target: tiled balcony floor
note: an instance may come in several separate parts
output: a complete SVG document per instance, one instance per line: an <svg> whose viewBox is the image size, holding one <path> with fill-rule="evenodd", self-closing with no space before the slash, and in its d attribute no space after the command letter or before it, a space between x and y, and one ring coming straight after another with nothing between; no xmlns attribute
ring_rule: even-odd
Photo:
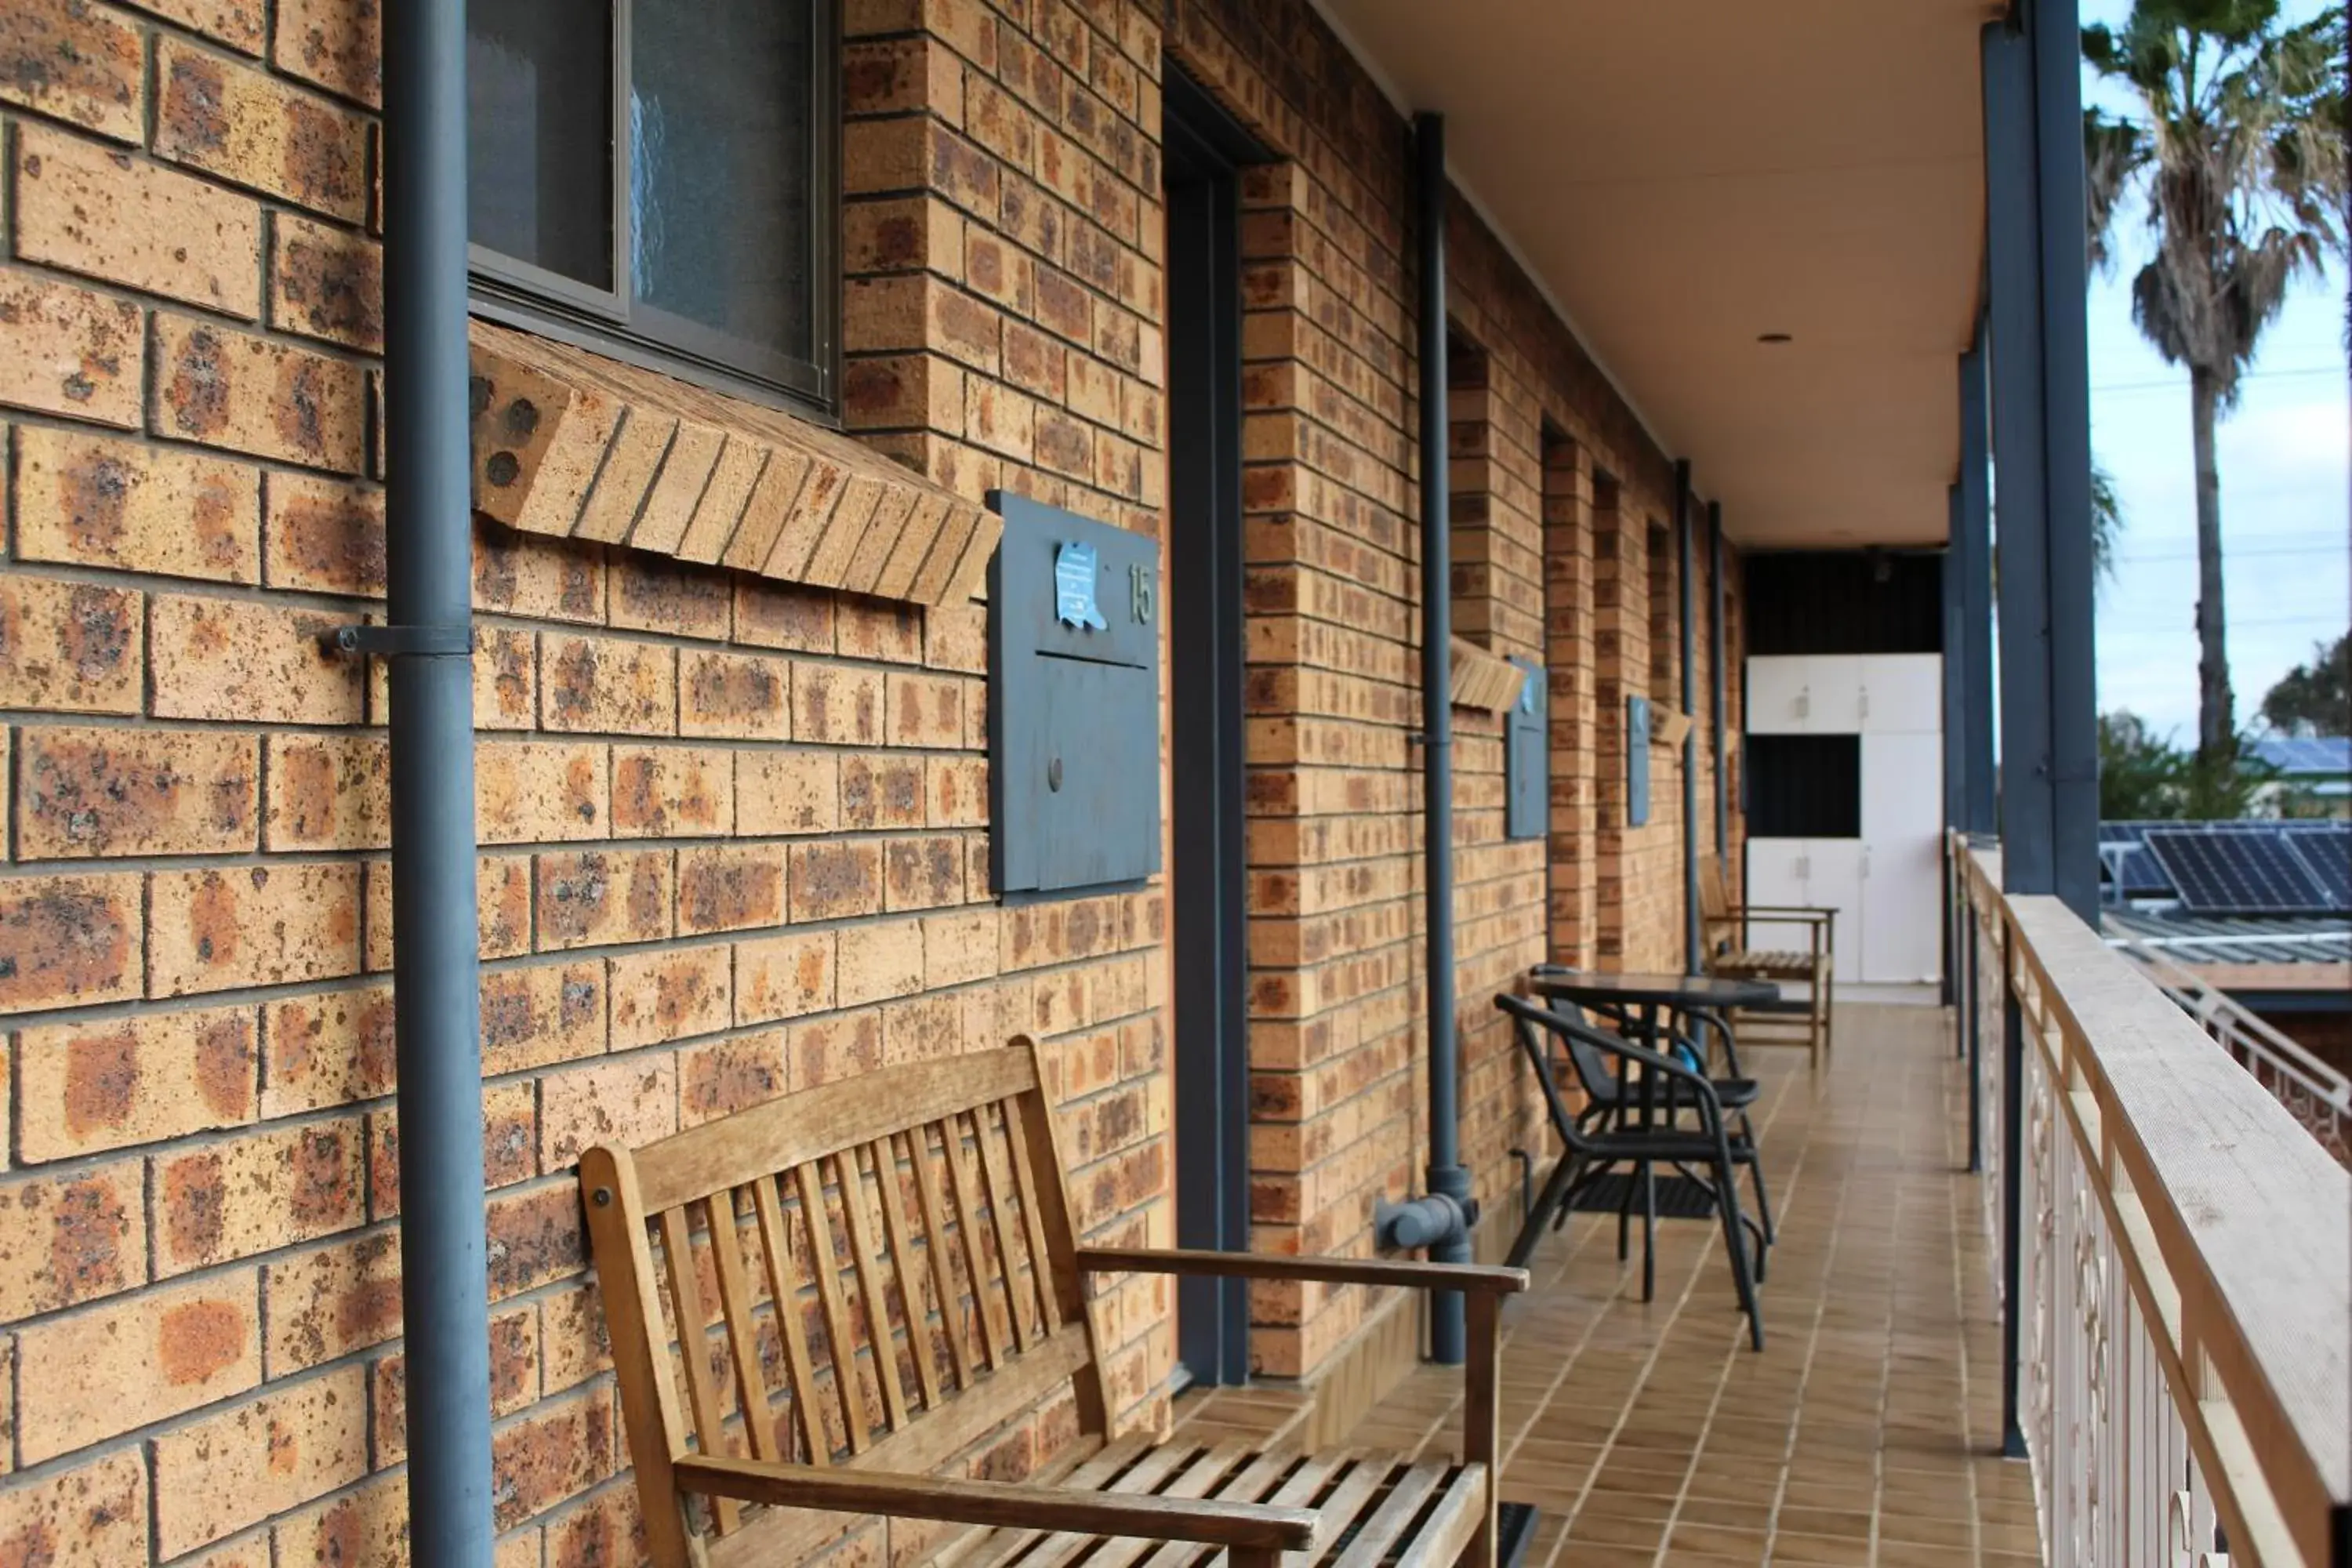
<svg viewBox="0 0 2352 1568"><path fill-rule="evenodd" d="M1757 1121L1780 1231L1762 1295L1768 1349L1749 1352L1717 1226L1661 1221L1656 1300L1641 1301L1638 1226L1631 1259L1616 1262L1613 1216L1578 1216L1537 1251L1534 1289L1506 1315L1503 1498L1536 1504L1541 1520L1526 1568L1671 1564L1675 1568L1754 1568L1764 1563L1902 1568L2025 1568L2039 1562L2028 1468L1999 1458L1999 1325L1990 1285L1978 1179L1965 1174L1964 1077L1948 1053L1940 1014L1929 1006L1842 1008L1835 1052L1816 1085L1796 1051L1758 1050L1746 1065L1768 1084ZM1355 1445L1457 1453L1460 1377L1452 1368L1423 1367L1349 1434Z"/></svg>

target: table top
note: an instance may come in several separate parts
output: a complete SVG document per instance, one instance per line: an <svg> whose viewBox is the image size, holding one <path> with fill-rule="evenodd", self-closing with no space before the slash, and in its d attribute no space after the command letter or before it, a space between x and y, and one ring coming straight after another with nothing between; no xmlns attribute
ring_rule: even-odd
<svg viewBox="0 0 2352 1568"><path fill-rule="evenodd" d="M1597 1005L1663 1005L1682 1008L1734 1008L1764 1005L1780 1000L1780 987L1769 982L1673 973L1613 973L1556 970L1532 973L1528 987L1538 995Z"/></svg>

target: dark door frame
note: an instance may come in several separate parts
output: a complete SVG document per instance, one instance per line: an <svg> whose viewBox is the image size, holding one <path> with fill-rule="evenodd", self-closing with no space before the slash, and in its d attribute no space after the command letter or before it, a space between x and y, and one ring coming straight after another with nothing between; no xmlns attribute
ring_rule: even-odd
<svg viewBox="0 0 2352 1568"><path fill-rule="evenodd" d="M1238 169L1267 156L1234 118L1171 62L1163 78L1163 146L1167 207L1169 535L1171 651L1175 1140L1177 1239L1182 1247L1245 1252L1249 1245L1249 1104L1244 814L1241 308ZM1198 1384L1245 1383L1250 1371L1248 1292L1245 1280L1184 1278L1178 1282L1178 1356L1181 1372Z"/></svg>

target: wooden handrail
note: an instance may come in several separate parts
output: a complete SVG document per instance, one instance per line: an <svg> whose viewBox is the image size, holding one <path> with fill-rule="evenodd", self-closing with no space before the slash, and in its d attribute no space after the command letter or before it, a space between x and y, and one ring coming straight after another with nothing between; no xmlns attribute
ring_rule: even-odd
<svg viewBox="0 0 2352 1568"><path fill-rule="evenodd" d="M1955 840L1952 847L1980 928L2006 952L2010 984L2088 1179L2204 1482L2230 1538L2233 1563L2318 1565L2352 1528L2352 1178L2262 1085L2240 1067L2132 963L2053 897L2002 894L1999 853Z"/></svg>

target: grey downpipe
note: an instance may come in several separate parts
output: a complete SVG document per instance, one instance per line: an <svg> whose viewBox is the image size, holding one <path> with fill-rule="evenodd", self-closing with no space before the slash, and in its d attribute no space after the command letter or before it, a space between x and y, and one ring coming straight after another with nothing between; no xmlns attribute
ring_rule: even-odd
<svg viewBox="0 0 2352 1568"><path fill-rule="evenodd" d="M489 1568L494 1542L478 1002L473 747L467 252L467 89L464 0L404 0L384 9L384 139L388 625L379 641L389 659L393 894L410 1554L437 1568Z"/></svg>
<svg viewBox="0 0 2352 1568"><path fill-rule="evenodd" d="M1425 813L1425 895L1429 1145L1425 1203L1452 1208L1424 1245L1433 1262L1470 1262L1468 1226L1473 1185L1459 1155L1452 794L1449 435L1445 233L1447 205L1444 119L1426 111L1415 117L1419 261L1418 298L1422 559L1422 668ZM1431 1360L1442 1364L1460 1364L1465 1354L1465 1306L1459 1292L1431 1293Z"/></svg>
<svg viewBox="0 0 2352 1568"><path fill-rule="evenodd" d="M1696 975L1703 972L1704 946L1700 902L1698 841L1699 800L1696 769L1696 608L1694 586L1696 551L1694 507L1689 460L1682 459L1675 464L1675 500L1678 560L1679 704L1685 717L1693 721L1685 728L1681 749L1683 810L1683 853L1686 973Z"/></svg>
<svg viewBox="0 0 2352 1568"><path fill-rule="evenodd" d="M1709 634L1712 651L1710 665L1712 693L1711 732L1714 775L1713 804L1717 850L1728 872L1729 832L1729 771L1727 763L1727 591L1725 579L1725 556L1720 502L1708 503L1710 579Z"/></svg>

